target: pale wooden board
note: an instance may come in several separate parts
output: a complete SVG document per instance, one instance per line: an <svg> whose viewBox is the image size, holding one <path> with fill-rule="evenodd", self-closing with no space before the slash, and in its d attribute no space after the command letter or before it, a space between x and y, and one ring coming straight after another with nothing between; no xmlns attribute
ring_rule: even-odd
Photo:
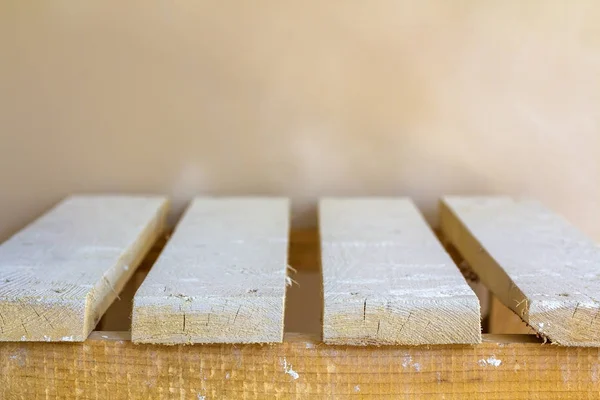
<svg viewBox="0 0 600 400"><path fill-rule="evenodd" d="M537 202L529 200L517 200L507 197L445 197L441 203L441 225L445 236L460 252L482 281L502 303L517 313L539 333L562 345L600 346L600 302L600 247L563 219L545 208Z"/></svg>
<svg viewBox="0 0 600 400"><path fill-rule="evenodd" d="M242 198L196 198L184 215L162 253L135 296L132 321L132 334L134 342L174 344L179 343L241 343L278 342L282 341L289 228L289 200L280 198Z"/></svg>
<svg viewBox="0 0 600 400"><path fill-rule="evenodd" d="M162 346L133 344L126 333L94 332L85 343L0 343L0 398L5 399L177 399L209 400L306 399L426 399L466 400L505 399L575 400L600 398L600 349L563 347L535 343L535 337L485 335L480 345L448 345L408 347L334 346L321 344L317 337L287 334L284 343L269 345L193 345Z"/></svg>
<svg viewBox="0 0 600 400"><path fill-rule="evenodd" d="M81 341L85 339L132 274L157 237L163 230L168 203L164 197L94 196L73 196L65 200L0 246L0 341Z"/></svg>
<svg viewBox="0 0 600 400"><path fill-rule="evenodd" d="M319 210L324 296L323 339L328 343L361 345L368 344L425 344L448 343L476 343L481 341L480 309L478 300L413 203L407 199L366 198L344 199L331 199L320 200Z"/></svg>

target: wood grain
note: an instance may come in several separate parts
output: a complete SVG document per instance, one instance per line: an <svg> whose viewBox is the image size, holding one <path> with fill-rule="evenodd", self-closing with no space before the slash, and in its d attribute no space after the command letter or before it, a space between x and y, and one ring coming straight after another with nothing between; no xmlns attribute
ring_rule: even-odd
<svg viewBox="0 0 600 400"><path fill-rule="evenodd" d="M168 203L163 197L76 196L65 200L0 246L0 341L81 341L85 339L132 274L163 228Z"/></svg>
<svg viewBox="0 0 600 400"><path fill-rule="evenodd" d="M447 345L408 347L332 346L320 344L317 337L289 334L283 343L270 345L184 345L170 346L136 345L129 341L126 333L95 332L85 343L0 343L0 398L33 400L53 398L70 399L242 399L298 399L345 398L478 400L485 399L575 399L600 399L600 354L598 348L579 348L545 345L535 342L531 336L484 335L484 343L477 345Z"/></svg>
<svg viewBox="0 0 600 400"><path fill-rule="evenodd" d="M482 281L502 303L515 312L539 333L562 345L579 346L600 346L600 305L598 298L600 291L600 247L563 219L532 200L517 200L507 197L445 197L441 203L441 225L445 236L460 252Z"/></svg>
<svg viewBox="0 0 600 400"><path fill-rule="evenodd" d="M239 343L278 342L282 341L289 227L289 200L280 198L197 198L193 202L134 298L132 325L133 341L141 343Z"/></svg>
<svg viewBox="0 0 600 400"><path fill-rule="evenodd" d="M406 199L365 198L355 199L331 199L321 199L319 207L324 296L323 339L326 343L361 345L370 344L413 344L476 343L481 341L480 309L478 299L412 202Z"/></svg>

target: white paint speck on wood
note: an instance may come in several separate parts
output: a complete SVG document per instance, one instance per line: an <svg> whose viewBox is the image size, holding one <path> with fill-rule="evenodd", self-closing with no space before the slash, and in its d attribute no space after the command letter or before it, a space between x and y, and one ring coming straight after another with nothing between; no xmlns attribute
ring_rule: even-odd
<svg viewBox="0 0 600 400"><path fill-rule="evenodd" d="M110 196L74 196L66 199L0 246L0 341L83 341L115 298L158 236L163 232L168 202L162 197Z"/></svg>
<svg viewBox="0 0 600 400"><path fill-rule="evenodd" d="M288 364L287 360L284 356L282 363L283 368L284 372L290 376L295 380L299 379L300 375L293 369L292 364Z"/></svg>
<svg viewBox="0 0 600 400"><path fill-rule="evenodd" d="M534 329L559 344L577 346L600 346L600 291L600 247L561 217L548 210L538 202L530 200L519 200L508 197L445 197L441 203L441 224L444 235L458 250L484 283L504 305L511 309Z"/></svg>
<svg viewBox="0 0 600 400"><path fill-rule="evenodd" d="M502 364L502 360L498 359L493 355L486 359L480 359L477 363L481 366L489 366L498 367Z"/></svg>
<svg viewBox="0 0 600 400"><path fill-rule="evenodd" d="M281 198L196 198L186 212L156 263L134 297L132 325L132 340L136 342L174 344L179 343L257 343L282 342L289 227L289 200Z"/></svg>
<svg viewBox="0 0 600 400"><path fill-rule="evenodd" d="M411 344L479 343L481 339L480 311L478 299L412 202L401 198L332 198L320 200L319 210L324 296L323 338L326 343L358 345L377 344Z"/></svg>

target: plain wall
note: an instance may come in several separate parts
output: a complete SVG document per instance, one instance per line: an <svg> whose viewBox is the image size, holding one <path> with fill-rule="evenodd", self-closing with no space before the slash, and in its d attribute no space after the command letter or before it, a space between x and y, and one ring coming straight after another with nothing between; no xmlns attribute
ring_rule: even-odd
<svg viewBox="0 0 600 400"><path fill-rule="evenodd" d="M0 240L7 237L64 196L73 192L167 193L174 197L178 211L194 194L248 194L287 195L294 199L294 224L313 225L315 199L321 195L410 195L434 222L437 198L442 194L511 194L537 197L600 241L600 1L563 1L222 1L2 0L0 10Z"/></svg>

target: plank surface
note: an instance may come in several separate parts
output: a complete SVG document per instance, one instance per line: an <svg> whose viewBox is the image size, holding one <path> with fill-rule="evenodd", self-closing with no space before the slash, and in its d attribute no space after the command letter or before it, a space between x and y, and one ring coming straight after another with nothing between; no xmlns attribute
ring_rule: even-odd
<svg viewBox="0 0 600 400"><path fill-rule="evenodd" d="M317 337L289 334L284 343L269 345L213 345L169 346L135 345L128 341L128 335L96 331L85 343L0 343L0 398L33 400L53 398L70 399L241 399L345 399L349 398L478 400L487 399L574 399L600 399L600 354L598 348L572 348L532 343L529 336L484 336L484 343L477 345L449 345L409 347L333 346L320 344Z"/></svg>
<svg viewBox="0 0 600 400"><path fill-rule="evenodd" d="M497 296L500 301L515 312L539 333L562 345L600 346L600 321L597 317L600 312L600 247L559 216L554 214L535 201L514 199L507 197L445 197L441 204L441 225L445 236L457 248L485 285Z"/></svg>
<svg viewBox="0 0 600 400"><path fill-rule="evenodd" d="M241 343L278 342L282 341L289 227L289 200L280 198L197 198L185 214L163 252L134 297L132 332L134 342L173 344L178 343Z"/></svg>
<svg viewBox="0 0 600 400"><path fill-rule="evenodd" d="M0 246L0 341L81 341L85 339L131 275L158 235L162 232L168 203L163 197L79 196L74 196L65 200Z"/></svg>
<svg viewBox="0 0 600 400"><path fill-rule="evenodd" d="M370 198L366 199L321 199L319 209L324 295L323 339L328 343L361 345L366 344L425 344L448 343L476 343L481 341L480 309L478 300L413 203L407 199Z"/></svg>

